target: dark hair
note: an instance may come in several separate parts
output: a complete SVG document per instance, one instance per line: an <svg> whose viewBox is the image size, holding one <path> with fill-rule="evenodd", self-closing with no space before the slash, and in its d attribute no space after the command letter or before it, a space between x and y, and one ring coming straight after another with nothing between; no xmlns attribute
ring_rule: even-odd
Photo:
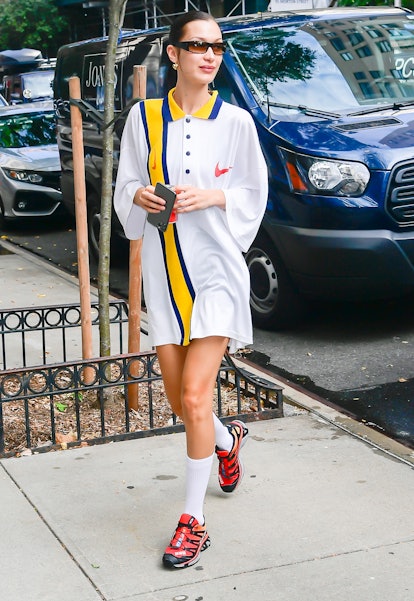
<svg viewBox="0 0 414 601"><path fill-rule="evenodd" d="M176 18L171 26L169 34L169 44L174 45L179 42L183 32L184 27L189 23L195 21L201 20L206 21L210 20L216 22L214 18L208 13L201 11L190 11L183 14Z"/></svg>

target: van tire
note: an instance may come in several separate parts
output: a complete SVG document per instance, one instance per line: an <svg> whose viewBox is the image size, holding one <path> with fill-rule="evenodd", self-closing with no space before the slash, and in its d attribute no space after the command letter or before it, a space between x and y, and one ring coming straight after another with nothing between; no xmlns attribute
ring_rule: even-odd
<svg viewBox="0 0 414 601"><path fill-rule="evenodd" d="M246 262L249 269L251 282L250 301L253 323L256 327L271 330L279 330L292 327L298 324L305 312L305 305L303 300L295 289L287 271L277 250L268 237L260 231L245 257Z"/></svg>

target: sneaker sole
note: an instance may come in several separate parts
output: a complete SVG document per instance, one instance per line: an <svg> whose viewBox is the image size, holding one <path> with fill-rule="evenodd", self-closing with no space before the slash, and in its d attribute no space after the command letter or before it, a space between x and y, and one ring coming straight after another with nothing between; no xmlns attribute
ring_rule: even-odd
<svg viewBox="0 0 414 601"><path fill-rule="evenodd" d="M200 549L196 556L195 556L186 562L179 563L175 563L171 562L168 558L163 557L163 563L164 567L171 569L181 569L189 567L195 565L199 561L201 552L207 549L211 545L211 541L208 535L206 539L202 544Z"/></svg>
<svg viewBox="0 0 414 601"><path fill-rule="evenodd" d="M240 449L243 448L244 444L246 443L249 436L249 433L247 428L245 424L239 420L235 420L230 423L241 425L243 431L243 433L246 429L247 431L245 435L244 434L240 445Z"/></svg>
<svg viewBox="0 0 414 601"><path fill-rule="evenodd" d="M244 475L244 466L239 454L239 469L240 476L235 486L230 490L226 490L220 485L221 490L226 494L230 494L234 492L238 487L241 483ZM239 425L242 429L243 433L247 429L245 424L239 420L234 420L230 423ZM247 441L249 435L248 431L242 438L240 445L239 453Z"/></svg>

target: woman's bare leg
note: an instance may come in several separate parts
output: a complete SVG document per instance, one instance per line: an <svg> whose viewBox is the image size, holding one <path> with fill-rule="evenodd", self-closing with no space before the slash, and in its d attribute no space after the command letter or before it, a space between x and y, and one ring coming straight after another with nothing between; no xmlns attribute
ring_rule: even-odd
<svg viewBox="0 0 414 601"><path fill-rule="evenodd" d="M187 452L189 457L196 459L207 457L213 453L215 445L214 427L212 413L212 402L217 374L229 340L223 337L213 336L205 338L192 340L190 344L185 347L171 344L159 346L156 349L167 397L174 413L182 418L186 426L187 440Z"/></svg>
<svg viewBox="0 0 414 601"><path fill-rule="evenodd" d="M221 337L210 337L202 339L195 339L186 347L178 347L167 345L157 348L158 355L166 391L174 411L181 412L185 426L187 446L186 471L186 487L184 512L181 516L178 528L185 526L191 529L192 535L200 538L200 551L210 544L204 524L204 500L210 476L215 444L215 434L212 407L213 395L218 371L229 339ZM165 565L172 568L177 560L176 550L178 545L174 537L166 549L163 559Z"/></svg>
<svg viewBox="0 0 414 601"><path fill-rule="evenodd" d="M156 351L164 384L165 392L173 412L182 419L181 393L182 391L182 377L188 346L185 347L173 344L168 344L156 347Z"/></svg>
<svg viewBox="0 0 414 601"><path fill-rule="evenodd" d="M202 459L213 454L215 446L215 437L212 411L214 388L219 367L228 344L228 338L212 336L205 338L192 340L187 350L182 377L182 388L181 399L183 419L186 427L187 453L191 459Z"/></svg>

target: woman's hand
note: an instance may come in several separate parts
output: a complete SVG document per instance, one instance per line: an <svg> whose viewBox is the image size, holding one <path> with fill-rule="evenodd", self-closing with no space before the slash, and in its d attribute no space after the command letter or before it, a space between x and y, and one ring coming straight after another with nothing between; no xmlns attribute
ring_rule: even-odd
<svg viewBox="0 0 414 601"><path fill-rule="evenodd" d="M225 196L222 190L216 189L207 189L209 190L200 189L188 184L174 186L177 196L177 201L175 207L178 213L190 212L192 211L205 209L211 206L217 206L224 209L225 207Z"/></svg>
<svg viewBox="0 0 414 601"><path fill-rule="evenodd" d="M134 196L133 202L145 210L149 213L158 213L164 209L165 205L165 200L159 197L154 194L155 187L151 185L147 185L149 186L139 188L136 192Z"/></svg>
<svg viewBox="0 0 414 601"><path fill-rule="evenodd" d="M179 213L189 212L197 210L202 210L212 206L216 206L225 209L225 196L222 190L218 189L200 189L188 184L174 186L177 196L174 208ZM147 185L149 186L139 188L136 192L133 200L134 204L138 205L149 213L157 213L164 209L165 205L165 201L154 194L155 186Z"/></svg>

